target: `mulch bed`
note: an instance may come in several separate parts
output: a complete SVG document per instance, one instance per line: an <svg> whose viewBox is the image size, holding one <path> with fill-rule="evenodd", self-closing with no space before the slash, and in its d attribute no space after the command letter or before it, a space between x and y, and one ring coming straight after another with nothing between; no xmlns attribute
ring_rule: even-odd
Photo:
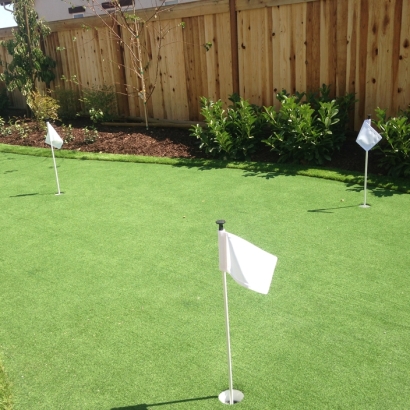
<svg viewBox="0 0 410 410"><path fill-rule="evenodd" d="M70 120L71 129L59 123L53 124L54 128L65 141L62 149L101 153L109 153L177 158L209 158L199 148L198 140L190 135L189 129L185 128L164 127L156 125L151 127L147 131L144 126L123 126L97 125L98 136L93 143L87 142L87 134L86 127L89 129L88 136L94 136L93 131L89 128L93 125L89 120L83 119ZM365 158L365 152L355 141L356 135L350 134L340 151L335 154L331 161L324 163L325 167L342 169L352 171L364 172ZM24 125L31 129L23 139L18 132L6 136L0 135L0 143L15 145L38 147L49 147L45 142L45 131L36 129L33 123L26 120ZM265 162L277 162L277 156L267 147L253 156L251 160ZM377 165L377 154L371 151L369 157L368 172L378 175L386 174Z"/></svg>

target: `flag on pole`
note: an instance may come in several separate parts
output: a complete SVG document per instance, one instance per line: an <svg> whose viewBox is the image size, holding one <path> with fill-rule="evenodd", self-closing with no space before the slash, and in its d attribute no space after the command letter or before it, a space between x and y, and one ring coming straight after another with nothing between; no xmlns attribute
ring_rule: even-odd
<svg viewBox="0 0 410 410"><path fill-rule="evenodd" d="M59 150L63 144L63 141L59 135L53 127L48 121L47 124L47 134L45 142L49 145L51 145Z"/></svg>
<svg viewBox="0 0 410 410"><path fill-rule="evenodd" d="M372 128L370 119L364 121L357 138L356 141L364 150L368 151L376 145L382 138L380 134Z"/></svg>
<svg viewBox="0 0 410 410"><path fill-rule="evenodd" d="M218 230L219 257L219 269L223 272L228 272L237 283L246 288L262 294L268 294L277 260L277 257L259 248L243 239L224 230Z"/></svg>

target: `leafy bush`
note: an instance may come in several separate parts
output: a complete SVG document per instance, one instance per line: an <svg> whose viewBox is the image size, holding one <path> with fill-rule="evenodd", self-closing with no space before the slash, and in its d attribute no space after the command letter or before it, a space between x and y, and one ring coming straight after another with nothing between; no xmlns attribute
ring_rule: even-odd
<svg viewBox="0 0 410 410"><path fill-rule="evenodd" d="M386 111L377 107L376 112L377 120L375 122L383 138L375 148L382 154L379 160L379 165L387 170L389 175L410 177L410 110L403 111L396 117L386 117Z"/></svg>
<svg viewBox="0 0 410 410"><path fill-rule="evenodd" d="M91 144L95 142L99 137L98 130L93 126L87 127L87 126L83 128L84 138L84 142L87 144Z"/></svg>
<svg viewBox="0 0 410 410"><path fill-rule="evenodd" d="M349 115L353 108L356 101L355 94L353 93L348 93L342 96L338 96L333 99L330 96L330 86L323 84L321 88L317 91L300 94L306 96L306 102L310 104L315 111L318 111L321 102L330 102L335 100L338 110L337 117L339 120L332 128L333 138L341 143L345 141L345 135L349 121Z"/></svg>
<svg viewBox="0 0 410 410"><path fill-rule="evenodd" d="M117 110L116 95L113 87L107 86L105 85L101 87L94 87L90 89L83 89L83 98L79 100L84 103L85 110L85 114L90 116L91 120L95 123L106 121L110 121L114 119L117 115Z"/></svg>
<svg viewBox="0 0 410 410"><path fill-rule="evenodd" d="M40 127L44 127L44 120L49 119L54 120L58 120L58 115L59 105L56 99L53 98L35 91L30 94L27 100L27 102L37 122Z"/></svg>
<svg viewBox="0 0 410 410"><path fill-rule="evenodd" d="M198 124L191 128L191 135L196 137L201 141L200 148L210 155L214 157L226 159L248 159L257 149L258 139L255 137L260 134L258 128L260 125L260 119L256 107L252 105L235 94L229 97L233 104L226 110L223 109L223 104L221 100L215 102L204 97L201 97L201 113L204 117L207 124L207 128L203 128Z"/></svg>
<svg viewBox="0 0 410 410"><path fill-rule="evenodd" d="M201 113L204 117L207 127L203 128L197 125L192 128L191 134L201 140L200 148L212 156L227 159L249 159L251 155L263 147L262 142L269 146L280 155L280 161L297 161L314 162L321 165L325 160L330 160L335 150L339 150L345 139L345 135L349 119L349 113L355 102L354 94L347 94L332 100L330 96L330 86L323 85L317 93L295 93L292 97L284 90L276 96L281 103L281 107L278 112L272 107L260 107L253 105L234 94L229 97L233 104L224 111L222 101L213 102L204 97L201 98Z"/></svg>
<svg viewBox="0 0 410 410"><path fill-rule="evenodd" d="M68 89L58 89L54 91L55 98L58 102L59 106L58 114L60 119L67 120L74 119L79 111L81 110L78 92Z"/></svg>
<svg viewBox="0 0 410 410"><path fill-rule="evenodd" d="M281 103L281 107L277 113L273 107L266 107L263 116L271 128L270 136L262 142L264 142L280 155L279 162L295 161L314 162L321 165L325 160L330 160L335 149L339 149L343 141L339 138L335 139L333 133L335 126L340 120L337 116L339 111L335 100L328 102L318 101L318 109L316 110L312 107L310 103L302 103L300 95L288 96L284 90L277 97Z"/></svg>

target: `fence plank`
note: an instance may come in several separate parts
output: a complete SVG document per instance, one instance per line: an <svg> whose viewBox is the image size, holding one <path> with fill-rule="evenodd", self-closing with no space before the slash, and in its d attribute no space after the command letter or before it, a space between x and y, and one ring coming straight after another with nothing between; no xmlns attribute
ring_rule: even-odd
<svg viewBox="0 0 410 410"><path fill-rule="evenodd" d="M403 0L402 7L402 15L400 29L400 38L398 42L400 46L399 53L399 60L397 80L397 93L395 97L393 94L392 101L397 100L397 109L405 109L410 107L410 30L410 24L409 20L410 12L410 2Z"/></svg>

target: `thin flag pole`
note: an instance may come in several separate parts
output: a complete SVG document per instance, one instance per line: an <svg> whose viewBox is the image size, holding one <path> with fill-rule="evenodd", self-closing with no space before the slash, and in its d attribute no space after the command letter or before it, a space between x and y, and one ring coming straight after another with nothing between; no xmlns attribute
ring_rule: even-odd
<svg viewBox="0 0 410 410"><path fill-rule="evenodd" d="M58 175L55 158L53 145L51 142L51 148L53 161L57 184L58 192L56 195L61 195L59 182Z"/></svg>
<svg viewBox="0 0 410 410"><path fill-rule="evenodd" d="M366 151L365 158L365 169L364 186L364 202L363 206L367 206L367 197L366 199L367 193L367 179L368 161L368 151Z"/></svg>
<svg viewBox="0 0 410 410"><path fill-rule="evenodd" d="M226 333L227 343L227 352L228 362L229 384L229 395L230 405L234 404L233 403L233 383L232 360L231 350L230 337L229 313L228 306L228 300L227 287L226 272L222 272L223 282L224 301L225 315Z"/></svg>
<svg viewBox="0 0 410 410"><path fill-rule="evenodd" d="M364 204L359 206L363 208L368 208L369 206L367 203L367 181L368 163L368 150L366 150L365 159L365 166L364 185ZM368 121L371 122L371 117L372 116L368 115Z"/></svg>
<svg viewBox="0 0 410 410"><path fill-rule="evenodd" d="M218 240L219 244L220 267L222 272L225 317L226 333L227 356L228 360L229 389L224 391L219 394L218 398L222 403L232 405L240 402L243 400L244 396L242 392L238 390L234 390L233 385L232 356L231 351L230 334L229 313L228 304L227 281L227 273L229 273L229 269L227 266L225 258L227 258L226 251L226 246L223 246L224 249L221 249L220 237ZM219 231L225 233L224 228L225 220L219 220L215 222L219 225ZM221 256L225 261L221 265ZM222 269L221 266L224 266Z"/></svg>

